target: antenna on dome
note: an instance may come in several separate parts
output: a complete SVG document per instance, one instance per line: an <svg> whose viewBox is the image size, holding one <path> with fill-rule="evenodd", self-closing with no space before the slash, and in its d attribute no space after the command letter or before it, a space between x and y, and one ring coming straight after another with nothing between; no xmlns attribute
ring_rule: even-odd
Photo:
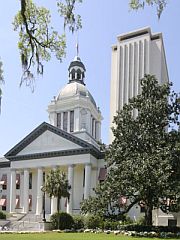
<svg viewBox="0 0 180 240"><path fill-rule="evenodd" d="M78 32L77 30L76 39L76 55L78 58L79 54L79 39Z"/></svg>

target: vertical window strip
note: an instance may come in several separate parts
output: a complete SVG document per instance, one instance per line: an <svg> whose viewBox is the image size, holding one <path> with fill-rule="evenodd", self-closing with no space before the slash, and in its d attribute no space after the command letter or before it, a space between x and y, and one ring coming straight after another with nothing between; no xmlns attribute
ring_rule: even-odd
<svg viewBox="0 0 180 240"><path fill-rule="evenodd" d="M61 113L57 113L57 127L60 128L61 128Z"/></svg>
<svg viewBox="0 0 180 240"><path fill-rule="evenodd" d="M63 130L66 131L67 131L67 124L68 116L68 112L63 112Z"/></svg>
<svg viewBox="0 0 180 240"><path fill-rule="evenodd" d="M30 172L29 175L29 189L32 189L32 172Z"/></svg>
<svg viewBox="0 0 180 240"><path fill-rule="evenodd" d="M74 111L70 111L70 132L74 132Z"/></svg>

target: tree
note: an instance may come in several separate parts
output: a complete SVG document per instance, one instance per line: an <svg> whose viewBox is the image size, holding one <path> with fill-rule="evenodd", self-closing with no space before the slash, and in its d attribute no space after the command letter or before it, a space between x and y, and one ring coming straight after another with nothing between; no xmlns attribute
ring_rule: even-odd
<svg viewBox="0 0 180 240"><path fill-rule="evenodd" d="M69 199L70 195L69 191L71 188L66 177L66 174L63 172L58 168L54 170L51 170L49 174L47 174L44 187L43 187L45 192L49 195L50 199L52 196L57 198L57 209L59 215L60 209L60 201L62 197L67 198L69 202Z"/></svg>
<svg viewBox="0 0 180 240"><path fill-rule="evenodd" d="M65 57L66 42L65 33L59 34L51 25L51 15L49 10L44 7L39 7L31 0L20 0L20 11L16 15L13 22L15 32L18 31L19 35L18 50L19 48L21 60L23 72L20 83L20 87L24 81L27 86L33 87L33 83L35 79L35 73L43 75L44 69L44 61L48 61L51 59L51 55L54 54L58 60L62 61L62 58ZM72 33L80 28L81 28L81 20L80 16L75 14L75 9L76 3L83 1L81 0L58 0L56 2L58 11L60 16L64 18L64 30L66 26ZM0 80L2 77L2 72L0 67ZM36 68L36 72L34 71L34 67Z"/></svg>
<svg viewBox="0 0 180 240"><path fill-rule="evenodd" d="M15 17L13 22L14 30L19 32L19 38L18 47L20 51L21 61L23 70L23 74L21 79L20 86L24 81L28 85L33 86L34 77L34 73L33 68L36 67L36 73L42 75L44 70L44 61L49 61L52 54L55 54L56 58L61 61L64 56L65 58L65 50L66 46L65 33L60 35L51 25L51 18L50 11L43 7L37 7L32 0L20 0L21 6L20 10ZM64 18L64 28L67 26L71 32L73 32L81 27L81 20L79 15L75 16L75 6L76 2L81 2L81 0L65 0L64 4L62 0L57 1L57 6L59 14Z"/></svg>
<svg viewBox="0 0 180 240"><path fill-rule="evenodd" d="M157 14L158 18L160 18L162 13L165 8L167 4L167 0L130 0L129 4L131 9L135 10L142 9L147 5L153 7L151 6L156 6Z"/></svg>
<svg viewBox="0 0 180 240"><path fill-rule="evenodd" d="M158 82L154 76L146 75L141 81L141 85L142 93L133 99L129 100L129 104L124 105L123 109L114 118L115 127L113 129L113 133L115 138L106 153L106 160L108 168L108 173L105 181L95 190L96 194L96 198L91 198L82 203L82 211L94 213L97 210L101 215L114 214L123 214L127 212L136 204L145 206L145 220L147 225L152 225L152 210L156 208L160 208L164 211L180 211L180 133L178 130L180 107L179 95L173 92L170 96L169 103L167 100L170 93L170 84L159 85ZM170 129L167 131L168 125Z"/></svg>

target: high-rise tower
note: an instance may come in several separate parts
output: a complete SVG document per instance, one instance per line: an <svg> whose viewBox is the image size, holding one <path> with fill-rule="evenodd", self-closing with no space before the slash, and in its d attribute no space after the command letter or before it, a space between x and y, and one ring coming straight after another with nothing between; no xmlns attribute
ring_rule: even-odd
<svg viewBox="0 0 180 240"><path fill-rule="evenodd" d="M151 29L147 27L135 31L126 33L121 35L117 37L118 43L112 46L111 74L111 84L110 107L110 127L112 126L112 122L115 115L118 110L122 109L124 104L128 103L129 99L135 96L141 92L139 80L144 77L144 74L151 74L156 76L160 84L168 81L168 74L166 62L165 52L163 42L162 33L151 33ZM112 142L113 136L111 129L110 132L110 142Z"/></svg>

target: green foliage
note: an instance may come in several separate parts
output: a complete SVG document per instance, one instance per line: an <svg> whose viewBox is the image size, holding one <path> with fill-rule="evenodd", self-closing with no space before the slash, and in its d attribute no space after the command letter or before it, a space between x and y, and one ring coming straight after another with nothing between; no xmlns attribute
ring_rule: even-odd
<svg viewBox="0 0 180 240"><path fill-rule="evenodd" d="M152 212L153 208L161 207L164 211L179 210L180 204L180 164L179 160L180 156L180 132L177 131L179 123L180 107L179 95L175 93L170 94L170 89L170 84L159 85L158 82L154 76L147 75L141 81L142 94L130 100L114 118L115 127L113 129L113 133L115 138L106 153L106 160L108 168L108 174L103 184L99 185L95 191L97 195L84 201L81 206L82 213L100 214L101 216L114 215L121 215L129 211L137 203L143 202L145 206L145 217L147 226L152 224ZM129 204L121 204L120 199L126 195ZM169 131L166 130L169 124ZM167 101L169 94L169 103Z"/></svg>
<svg viewBox="0 0 180 240"><path fill-rule="evenodd" d="M93 229L100 228L102 225L103 220L100 216L96 215L87 215L87 217L86 215L84 219L85 227L85 228L89 229Z"/></svg>
<svg viewBox="0 0 180 240"><path fill-rule="evenodd" d="M105 230L118 230L120 225L120 222L119 221L115 221L110 219L108 219L104 220L101 224L101 228Z"/></svg>
<svg viewBox="0 0 180 240"><path fill-rule="evenodd" d="M156 6L157 14L158 18L160 18L162 13L165 8L167 4L167 0L130 0L129 4L131 9L137 10L141 8L143 9L146 6L144 5L152 6L150 7L155 6Z"/></svg>
<svg viewBox="0 0 180 240"><path fill-rule="evenodd" d="M70 195L69 191L71 187L69 184L65 173L60 170L60 168L58 168L54 170L51 170L49 174L46 175L45 185L43 187L43 191L45 191L49 196L50 197L55 196L53 197L57 197L58 201L57 200L58 205L57 207L58 213L60 209L60 205L59 203L61 198L63 197L68 199L69 200Z"/></svg>
<svg viewBox="0 0 180 240"><path fill-rule="evenodd" d="M84 216L80 215L74 215L73 217L74 223L73 228L76 230L85 228L84 227Z"/></svg>
<svg viewBox="0 0 180 240"><path fill-rule="evenodd" d="M32 73L31 68L36 65L36 70L38 74L43 74L43 61L49 61L51 56L52 51L60 61L65 54L65 36L63 35L59 36L57 32L50 25L51 18L49 10L43 7L38 7L34 4L32 0L21 0L21 9L15 17L13 24L14 24L14 30L19 30L19 38L18 47L20 51L22 67L23 67L24 71L20 85L24 80L28 84L32 85L32 82L34 78L34 74Z"/></svg>
<svg viewBox="0 0 180 240"><path fill-rule="evenodd" d="M133 231L140 232L158 232L156 233L167 232L178 233L180 231L180 227L168 226L150 226L133 224L131 225L121 226L121 230Z"/></svg>
<svg viewBox="0 0 180 240"><path fill-rule="evenodd" d="M62 0L61 1L57 1L58 12L60 13L60 16L64 17L64 27L68 26L69 30L72 32L79 30L82 26L81 17L80 15L76 15L75 12L75 2L83 3L82 2L82 0L65 0L66 4L63 3Z"/></svg>
<svg viewBox="0 0 180 240"><path fill-rule="evenodd" d="M0 212L0 219L6 219L6 214L1 211Z"/></svg>
<svg viewBox="0 0 180 240"><path fill-rule="evenodd" d="M136 222L137 225L144 225L142 226L146 225L145 217L143 216L139 218Z"/></svg>
<svg viewBox="0 0 180 240"><path fill-rule="evenodd" d="M56 213L51 216L50 220L52 223L53 230L54 229L58 229L62 230L67 229L71 229L73 227L74 223L73 217L69 214L65 212L59 212L61 213Z"/></svg>
<svg viewBox="0 0 180 240"><path fill-rule="evenodd" d="M44 61L48 61L51 59L51 55L55 54L56 58L61 61L65 54L66 43L65 34L59 34L51 25L51 15L49 10L43 7L37 7L33 1L34 0L21 0L21 10L17 14L14 19L13 26L14 24L14 30L19 32L19 38L18 47L20 51L21 61L23 69L23 74L21 80L20 85L24 82L33 89L34 75L33 67L36 67L36 73L42 75L44 70ZM75 6L76 2L82 2L79 0L66 0L64 4L62 0L57 2L58 10L60 15L64 17L64 26L68 26L71 31L75 31L81 27L81 23L80 16L75 19Z"/></svg>

